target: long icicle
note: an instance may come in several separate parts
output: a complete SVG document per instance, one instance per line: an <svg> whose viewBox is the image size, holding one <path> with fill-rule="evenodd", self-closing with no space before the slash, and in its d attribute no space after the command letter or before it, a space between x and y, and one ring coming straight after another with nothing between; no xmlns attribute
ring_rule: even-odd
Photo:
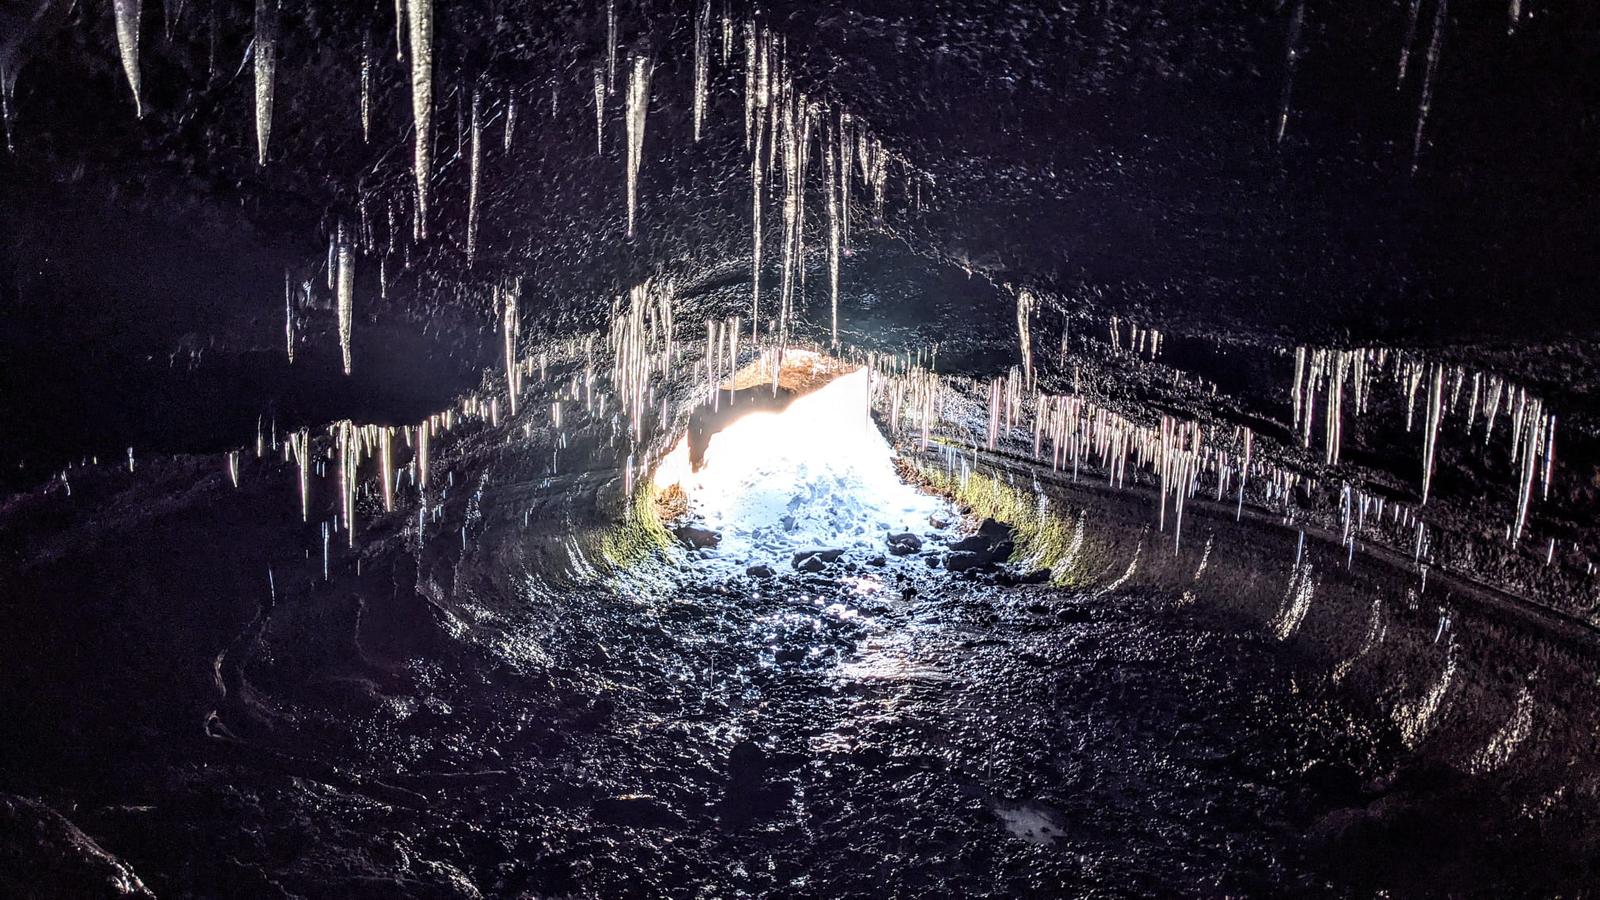
<svg viewBox="0 0 1600 900"><path fill-rule="evenodd" d="M368 143L370 139L371 113L371 35L369 31L363 34L362 58L360 76L360 109L363 143Z"/></svg>
<svg viewBox="0 0 1600 900"><path fill-rule="evenodd" d="M136 116L142 118L141 80L139 56L140 26L142 11L142 0L113 0L117 41L124 70L132 91L136 109Z"/></svg>
<svg viewBox="0 0 1600 900"><path fill-rule="evenodd" d="M1448 7L1448 0L1438 0L1432 35L1429 46L1419 104L1413 147L1413 156L1410 174L1415 175L1419 167L1424 138L1426 121L1431 108L1433 91L1442 47L1444 29L1447 21Z"/></svg>
<svg viewBox="0 0 1600 900"><path fill-rule="evenodd" d="M419 237L426 238L429 200L428 191L431 172L431 127L433 92L432 74L433 54L433 11L432 0L408 0L408 10L412 76L412 100L414 120L414 171L416 183L416 229Z"/></svg>
<svg viewBox="0 0 1600 900"><path fill-rule="evenodd" d="M693 138L696 142L700 141L706 111L709 63L711 11L709 0L704 0L694 22L694 51L692 116Z"/></svg>
<svg viewBox="0 0 1600 900"><path fill-rule="evenodd" d="M349 375L352 371L351 340L353 316L354 282L355 273L353 249L346 240L342 225L339 230L337 256L337 310L339 339L341 348L344 374Z"/></svg>
<svg viewBox="0 0 1600 900"><path fill-rule="evenodd" d="M472 98L469 174L469 191L466 248L468 266L473 265L476 261L479 220L480 170L481 162L481 93L475 87Z"/></svg>
<svg viewBox="0 0 1600 900"><path fill-rule="evenodd" d="M626 130L628 143L627 162L627 235L631 238L634 234L637 203L637 191L638 175L642 165L646 123L650 93L650 61L642 55L634 58L628 86Z"/></svg>
<svg viewBox="0 0 1600 900"><path fill-rule="evenodd" d="M272 122L277 54L277 17L276 0L257 0L255 14L254 70L255 84L255 120L258 156L258 165L265 166L267 157Z"/></svg>

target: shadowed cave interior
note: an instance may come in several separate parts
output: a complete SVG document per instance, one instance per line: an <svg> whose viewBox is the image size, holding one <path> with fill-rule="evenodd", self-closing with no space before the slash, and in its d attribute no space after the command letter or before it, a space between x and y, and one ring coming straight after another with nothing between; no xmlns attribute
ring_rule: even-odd
<svg viewBox="0 0 1600 900"><path fill-rule="evenodd" d="M1545 0L903 2L128 0L12 0L0 8L0 710L0 894L11 897L1585 896L1600 880L1597 306L1600 12Z"/></svg>

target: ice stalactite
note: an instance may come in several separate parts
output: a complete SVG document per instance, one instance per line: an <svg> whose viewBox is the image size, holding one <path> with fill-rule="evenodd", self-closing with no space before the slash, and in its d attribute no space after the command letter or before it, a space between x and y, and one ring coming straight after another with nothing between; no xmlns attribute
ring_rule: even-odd
<svg viewBox="0 0 1600 900"><path fill-rule="evenodd" d="M603 69L597 66L594 70L593 93L596 119L597 153L604 154L605 106L607 91Z"/></svg>
<svg viewBox="0 0 1600 900"><path fill-rule="evenodd" d="M508 153L512 150L515 132L518 107L516 94L515 90L509 90L507 96L503 140L503 150Z"/></svg>
<svg viewBox="0 0 1600 900"><path fill-rule="evenodd" d="M258 156L258 165L264 166L266 162L272 123L277 57L277 0L257 0L255 14L254 62L255 94L255 120Z"/></svg>
<svg viewBox="0 0 1600 900"><path fill-rule="evenodd" d="M1508 35L1514 35L1520 22L1522 4L1521 0L1509 0L1507 32Z"/></svg>
<svg viewBox="0 0 1600 900"><path fill-rule="evenodd" d="M309 503L310 451L309 431L305 429L289 434L289 450L298 467L298 483L301 513L303 522L309 521Z"/></svg>
<svg viewBox="0 0 1600 900"><path fill-rule="evenodd" d="M395 31L396 47L396 62L404 62L405 56L406 38L405 34L409 21L409 13L407 7L407 0L394 0Z"/></svg>
<svg viewBox="0 0 1600 900"><path fill-rule="evenodd" d="M839 344L838 328L839 324L838 312L841 258L840 209L838 193L838 158L835 143L827 140L824 152L824 175L828 217L828 234L827 261L829 273L831 320L831 343L836 349Z"/></svg>
<svg viewBox="0 0 1600 900"><path fill-rule="evenodd" d="M638 176L643 163L643 151L650 94L651 65L649 60L642 55L634 58L629 80L626 103L627 158L626 162L627 184L627 235L631 238L634 234L637 203Z"/></svg>
<svg viewBox="0 0 1600 900"><path fill-rule="evenodd" d="M1031 340L1031 322L1036 306L1036 299L1032 292L1026 289L1018 291L1016 313L1019 336L1019 343L1022 365L1026 383L1030 388L1034 383L1034 373Z"/></svg>
<svg viewBox="0 0 1600 900"><path fill-rule="evenodd" d="M479 223L479 204L481 173L481 130L481 92L475 88L472 97L470 132L469 187L466 245L467 262L470 267L475 263L477 254Z"/></svg>
<svg viewBox="0 0 1600 900"><path fill-rule="evenodd" d="M288 363L293 364L295 351L294 305L290 272L285 270L285 330L287 359Z"/></svg>
<svg viewBox="0 0 1600 900"><path fill-rule="evenodd" d="M339 340L341 348L344 374L348 375L352 372L351 340L353 311L355 268L353 247L345 240L342 225L338 237L337 257L336 296Z"/></svg>
<svg viewBox="0 0 1600 900"><path fill-rule="evenodd" d="M1433 369L1433 375L1429 392L1427 412L1424 434L1424 445L1421 502L1425 505L1429 499L1437 452L1438 435L1442 418L1443 366L1436 365Z"/></svg>
<svg viewBox="0 0 1600 900"><path fill-rule="evenodd" d="M358 470L361 444L357 428L351 420L340 420L337 426L337 446L340 462L340 474L341 508L343 523L347 536L348 546L354 547L356 526L355 519Z"/></svg>
<svg viewBox="0 0 1600 900"><path fill-rule="evenodd" d="M4 126L7 152L15 153L14 116L15 88L19 66L13 61L0 61L0 125Z"/></svg>
<svg viewBox="0 0 1600 900"><path fill-rule="evenodd" d="M416 232L419 237L426 238L429 201L429 183L431 175L431 129L433 94L433 0L408 0L409 37L410 41L412 101L414 121L414 156L413 165L416 184Z"/></svg>
<svg viewBox="0 0 1600 900"><path fill-rule="evenodd" d="M1448 16L1448 0L1438 0L1433 26L1433 30L1428 49L1414 135L1411 173L1415 175L1419 167L1424 140L1426 123L1431 107L1438 66L1442 50L1443 38Z"/></svg>
<svg viewBox="0 0 1600 900"><path fill-rule="evenodd" d="M1403 38L1397 70L1396 89L1399 90L1403 85L1408 71L1411 53L1411 48L1415 41L1417 29L1419 22L1422 0L1409 0L1407 12L1407 23Z"/></svg>
<svg viewBox="0 0 1600 900"><path fill-rule="evenodd" d="M698 142L701 137L707 103L710 45L711 10L709 0L705 0L696 16L694 26L694 46L692 116L693 138Z"/></svg>
<svg viewBox="0 0 1600 900"><path fill-rule="evenodd" d="M362 129L363 144L370 141L371 113L371 36L368 32L363 34L362 57L360 75L360 114Z"/></svg>
<svg viewBox="0 0 1600 900"><path fill-rule="evenodd" d="M606 85L608 93L615 92L617 61L618 37L618 18L616 9L615 0L608 0L606 15L607 19L606 74Z"/></svg>
<svg viewBox="0 0 1600 900"><path fill-rule="evenodd" d="M1295 0L1287 30L1284 79L1280 97L1279 109L1274 131L1274 143L1281 143L1285 135L1291 106L1294 77L1300 55L1299 43L1304 20L1305 0Z"/></svg>
<svg viewBox="0 0 1600 900"><path fill-rule="evenodd" d="M754 23L747 23L745 27L745 79L744 116L746 147L747 151L752 148L754 136L752 132L755 122L756 92L756 83L758 75L757 50L757 35Z"/></svg>
<svg viewBox="0 0 1600 900"><path fill-rule="evenodd" d="M393 428L384 425L379 431L379 448L380 472L385 512L393 512L394 502L393 447Z"/></svg>
<svg viewBox="0 0 1600 900"><path fill-rule="evenodd" d="M138 118L143 115L139 53L140 25L142 14L142 0L113 0L116 34L122 64L132 92Z"/></svg>
<svg viewBox="0 0 1600 900"><path fill-rule="evenodd" d="M518 397L521 386L521 369L517 356L517 344L520 331L520 321L518 307L518 287L514 284L511 289L503 290L501 294L503 308L502 317L505 368L510 412L514 417L518 409Z"/></svg>

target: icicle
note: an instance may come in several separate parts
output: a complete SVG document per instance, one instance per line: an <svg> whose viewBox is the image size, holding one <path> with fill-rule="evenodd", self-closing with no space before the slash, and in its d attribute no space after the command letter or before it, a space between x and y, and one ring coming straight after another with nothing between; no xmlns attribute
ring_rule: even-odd
<svg viewBox="0 0 1600 900"><path fill-rule="evenodd" d="M627 134L627 235L631 238L634 234L637 200L637 188L638 176L643 160L643 147L650 94L650 64L647 58L639 56L635 58L628 85L626 126Z"/></svg>
<svg viewBox="0 0 1600 900"><path fill-rule="evenodd" d="M1507 35L1514 35L1520 21L1521 13L1521 0L1509 0Z"/></svg>
<svg viewBox="0 0 1600 900"><path fill-rule="evenodd" d="M355 271L353 249L345 240L342 226L340 226L337 254L337 309L339 338L342 354L344 374L349 375L352 370L351 347Z"/></svg>
<svg viewBox="0 0 1600 900"><path fill-rule="evenodd" d="M505 127L503 142L503 150L508 153L512 150L515 129L517 112L517 100L515 90L510 90L507 94Z"/></svg>
<svg viewBox="0 0 1600 900"><path fill-rule="evenodd" d="M7 152L15 153L14 130L14 97L16 80L20 66L14 62L0 63L0 122L5 130Z"/></svg>
<svg viewBox="0 0 1600 900"><path fill-rule="evenodd" d="M1275 129L1275 143L1281 143L1285 134L1290 111L1294 76L1300 54L1298 46L1304 18L1305 0L1296 0L1289 24L1286 42L1286 55L1284 81L1281 93L1279 111Z"/></svg>
<svg viewBox="0 0 1600 900"><path fill-rule="evenodd" d="M1398 91L1403 85L1408 70L1411 47L1415 40L1422 0L1410 0L1407 17L1407 23L1400 53L1396 85Z"/></svg>
<svg viewBox="0 0 1600 900"><path fill-rule="evenodd" d="M606 67L607 79L606 83L608 93L615 91L617 60L618 32L618 18L615 6L615 0L607 0L607 62Z"/></svg>
<svg viewBox="0 0 1600 900"><path fill-rule="evenodd" d="M290 275L287 269L285 275L285 328L287 359L290 364L294 363L295 342L294 319L294 309Z"/></svg>
<svg viewBox="0 0 1600 900"><path fill-rule="evenodd" d="M143 117L139 55L140 22L142 13L142 0L113 0L117 40L124 70L132 91L136 107L136 117Z"/></svg>
<svg viewBox="0 0 1600 900"><path fill-rule="evenodd" d="M594 83L593 92L595 107L597 134L597 153L604 154L605 101L607 93L603 69L597 66L594 70Z"/></svg>
<svg viewBox="0 0 1600 900"><path fill-rule="evenodd" d="M1028 289L1021 289L1017 297L1017 321L1019 336L1020 352L1026 383L1031 388L1034 383L1033 362L1031 348L1031 321L1036 304L1035 296Z"/></svg>
<svg viewBox="0 0 1600 900"><path fill-rule="evenodd" d="M1442 45L1444 31L1447 20L1448 0L1438 0L1435 17L1432 36L1429 46L1420 99L1413 145L1413 157L1410 172L1415 175L1419 167L1424 138L1426 121L1431 107L1433 92Z"/></svg>
<svg viewBox="0 0 1600 900"><path fill-rule="evenodd" d="M1426 425L1424 435L1424 453L1422 487L1422 503L1426 504L1429 498L1437 449L1437 441L1442 413L1442 388L1443 366L1435 365L1429 395Z"/></svg>
<svg viewBox="0 0 1600 900"><path fill-rule="evenodd" d="M416 183L416 230L419 237L426 238L429 200L428 192L431 173L431 128L433 93L433 0L408 0L408 8L412 77L412 100L414 120L414 171Z"/></svg>
<svg viewBox="0 0 1600 900"><path fill-rule="evenodd" d="M276 64L276 41L277 17L276 0L257 0L255 14L254 63L255 89L255 119L258 154L258 165L264 166L266 162L272 122Z"/></svg>
<svg viewBox="0 0 1600 900"><path fill-rule="evenodd" d="M837 186L838 180L838 162L836 148L830 140L824 150L824 173L828 215L828 232L827 261L829 270L832 334L832 344L836 349L839 343L838 332L838 310L841 258L840 212Z"/></svg>
<svg viewBox="0 0 1600 900"><path fill-rule="evenodd" d="M481 150L481 95L479 90L475 88L472 97L469 169L469 189L466 249L468 266L473 265L476 259L479 218L479 201Z"/></svg>
<svg viewBox="0 0 1600 900"><path fill-rule="evenodd" d="M709 0L704 1L694 23L694 51L692 117L693 137L696 142L700 141L707 102L708 72L709 66L709 35L711 12Z"/></svg>
<svg viewBox="0 0 1600 900"><path fill-rule="evenodd" d="M360 74L360 113L362 128L363 143L369 142L370 138L371 110L371 37L370 32L365 32L363 36L361 69Z"/></svg>
<svg viewBox="0 0 1600 900"><path fill-rule="evenodd" d="M510 412L515 417L518 407L518 396L520 389L520 371L516 355L517 340L520 330L520 321L518 313L518 288L514 287L503 292L503 327L504 353Z"/></svg>

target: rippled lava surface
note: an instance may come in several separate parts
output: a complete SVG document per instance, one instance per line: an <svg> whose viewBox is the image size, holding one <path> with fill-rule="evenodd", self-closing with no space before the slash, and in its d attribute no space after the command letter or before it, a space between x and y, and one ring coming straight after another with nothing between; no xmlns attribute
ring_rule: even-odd
<svg viewBox="0 0 1600 900"><path fill-rule="evenodd" d="M691 559L663 577L610 589L530 589L517 620L498 622L503 636L410 664L403 692L327 686L328 696L269 702L296 726L294 765L271 765L286 756L241 748L238 759L171 768L141 806L81 812L85 824L161 894L257 896L865 896L1260 893L1333 888L1300 835L1357 783L1378 752L1334 701L1303 697L1279 651L1251 629L1221 625L1154 598L992 585L957 578L912 556L875 567L847 558L820 575L714 576Z"/></svg>

